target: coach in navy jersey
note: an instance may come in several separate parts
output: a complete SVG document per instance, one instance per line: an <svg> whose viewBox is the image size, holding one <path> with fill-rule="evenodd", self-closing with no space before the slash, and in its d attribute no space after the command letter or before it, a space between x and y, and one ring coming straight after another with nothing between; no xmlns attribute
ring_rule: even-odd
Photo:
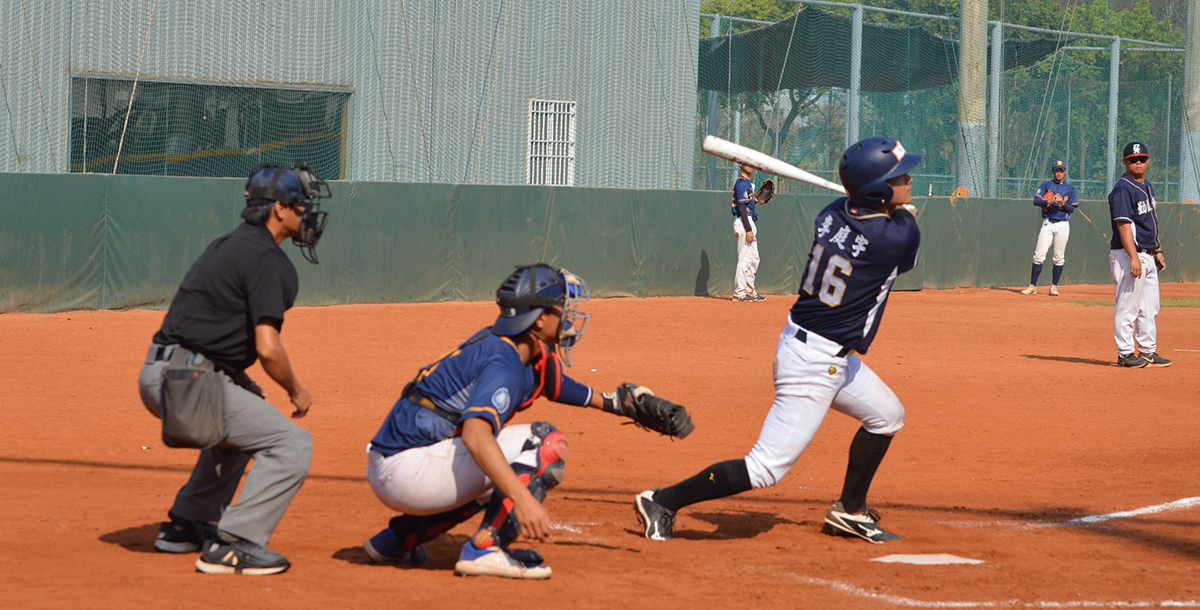
<svg viewBox="0 0 1200 610"><path fill-rule="evenodd" d="M879 514L866 506L867 491L895 433L903 426L904 409L897 397L856 354L867 352L879 327L891 287L899 274L915 268L920 240L912 200L910 171L920 161L921 155L907 153L899 142L886 137L872 137L852 145L842 157L838 174L849 196L837 199L817 215L813 242L798 298L788 316L777 345L774 374L775 398L756 444L745 458L720 462L669 488L645 491L635 497L635 506L647 538L661 540L671 538L676 511L685 506L777 484L791 469L814 436L830 407L863 422L850 447L849 463L841 496L825 516L824 532L879 543L900 538L879 527Z"/></svg>
<svg viewBox="0 0 1200 610"><path fill-rule="evenodd" d="M1156 320L1159 310L1158 272L1167 267L1162 250L1156 211L1157 203L1152 185L1145 177L1149 159L1148 150L1143 142L1131 142L1125 146L1123 160L1126 170L1109 195L1112 235L1110 255L1110 268L1116 285L1115 292L1114 334L1118 355L1117 365L1130 368L1167 367L1172 362L1157 354L1156 333Z"/></svg>

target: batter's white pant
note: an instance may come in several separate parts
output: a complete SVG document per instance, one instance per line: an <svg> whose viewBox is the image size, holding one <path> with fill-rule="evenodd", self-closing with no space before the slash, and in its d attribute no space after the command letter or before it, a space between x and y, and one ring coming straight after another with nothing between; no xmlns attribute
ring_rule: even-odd
<svg viewBox="0 0 1200 610"><path fill-rule="evenodd" d="M1153 255L1138 253L1142 268L1142 278L1134 278L1130 271L1131 258L1124 249L1112 249L1110 253L1110 267L1115 284L1114 336L1118 354L1128 354L1134 352L1136 326L1136 346L1141 353L1156 353L1156 320L1160 306L1158 272Z"/></svg>
<svg viewBox="0 0 1200 610"><path fill-rule="evenodd" d="M450 438L428 446L409 449L387 457L368 447L367 478L376 496L388 507L398 512L415 516L434 515L462 506L474 500L484 504L490 499L494 485L477 464L461 438ZM496 440L509 464L521 463L533 467L537 467L537 448L522 451L526 440L531 437L530 424L503 427Z"/></svg>
<svg viewBox="0 0 1200 610"><path fill-rule="evenodd" d="M756 273L760 260L758 248L759 236L754 219L747 218L756 239L750 244L746 244L746 233L740 217L734 217L734 229L737 240L737 253L738 259L735 274L735 288L734 295L738 297L757 294L754 283Z"/></svg>
<svg viewBox="0 0 1200 610"><path fill-rule="evenodd" d="M836 355L843 347L809 331L805 343L795 337L800 328L789 317L778 343L774 365L775 400L763 424L759 439L745 459L753 488L772 486L779 482L790 470L811 441L830 408L858 419L869 433L892 436L903 427L904 409L898 398L874 372L852 352L847 358Z"/></svg>
<svg viewBox="0 0 1200 610"><path fill-rule="evenodd" d="M226 395L225 416L228 436L220 445L200 452L189 480L177 493L171 512L190 521L218 521L220 529L261 545L266 546L289 505L307 477L313 451L311 433L298 426L264 399L237 385L222 373ZM159 346L152 344L139 377L139 388L144 407L161 420L161 385L173 345L166 348L163 360L156 360ZM246 477L237 504L230 504L251 458L255 463Z"/></svg>
<svg viewBox="0 0 1200 610"><path fill-rule="evenodd" d="M1033 264L1042 264L1052 243L1054 254L1053 262L1055 266L1062 266L1065 262L1065 251L1069 236L1070 228L1069 221L1052 222L1044 219L1036 244L1033 259Z"/></svg>

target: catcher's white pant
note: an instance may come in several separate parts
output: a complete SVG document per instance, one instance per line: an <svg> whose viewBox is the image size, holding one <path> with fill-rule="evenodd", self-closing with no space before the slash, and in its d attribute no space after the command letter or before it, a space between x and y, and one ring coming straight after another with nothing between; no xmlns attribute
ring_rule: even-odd
<svg viewBox="0 0 1200 610"><path fill-rule="evenodd" d="M449 438L429 446L409 449L387 457L368 447L367 477L375 494L385 505L401 513L418 516L438 514L464 505L473 500L485 503L490 499L494 485L477 464L461 438ZM531 436L530 425L524 424L503 427L496 440L509 464L523 463L532 467L537 467L537 448L522 452L525 441Z"/></svg>
<svg viewBox="0 0 1200 610"><path fill-rule="evenodd" d="M1110 253L1110 268L1116 285L1115 295L1114 336L1119 355L1134 352L1136 323L1136 346L1141 353L1156 353L1156 319L1160 306L1158 272L1153 255L1138 253L1142 268L1142 278L1134 278L1130 271L1131 258L1124 249L1112 249Z"/></svg>
<svg viewBox="0 0 1200 610"><path fill-rule="evenodd" d="M754 283L755 276L760 260L758 248L759 236L754 219L748 218L755 239L753 243L746 244L746 233L740 217L734 216L734 229L737 240L737 253L738 259L735 274L735 286L734 295L738 297L757 294Z"/></svg>
<svg viewBox="0 0 1200 610"><path fill-rule="evenodd" d="M1033 257L1033 264L1042 264L1052 243L1054 250L1053 262L1055 266L1062 266L1065 262L1065 250L1069 238L1070 226L1069 221L1052 222L1045 219L1039 232Z"/></svg>
<svg viewBox="0 0 1200 610"><path fill-rule="evenodd" d="M753 488L761 488L776 484L788 473L811 441L830 408L858 419L869 433L892 436L903 427L904 409L898 398L877 375L852 352L847 356L837 357L842 346L809 331L805 343L794 337L800 329L789 317L778 343L774 365L775 400L763 424L759 439L745 459Z"/></svg>

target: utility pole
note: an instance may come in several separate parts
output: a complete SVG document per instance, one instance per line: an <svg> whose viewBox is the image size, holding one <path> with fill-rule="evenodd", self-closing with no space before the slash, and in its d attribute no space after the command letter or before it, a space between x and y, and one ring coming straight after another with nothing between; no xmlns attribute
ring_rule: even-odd
<svg viewBox="0 0 1200 610"><path fill-rule="evenodd" d="M957 183L960 188L966 188L971 197L985 196L985 186L987 158L986 88L988 32L987 23L988 0L962 0L961 5L958 112L959 116L959 131L956 143L957 157Z"/></svg>

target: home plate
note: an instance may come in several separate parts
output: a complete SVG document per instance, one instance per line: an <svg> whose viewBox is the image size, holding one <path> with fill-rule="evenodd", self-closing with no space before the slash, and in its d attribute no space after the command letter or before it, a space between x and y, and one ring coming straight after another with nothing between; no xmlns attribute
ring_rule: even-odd
<svg viewBox="0 0 1200 610"><path fill-rule="evenodd" d="M889 563L900 563L920 565L976 564L983 564L983 560L971 559L948 554L894 554L871 559L871 561Z"/></svg>

